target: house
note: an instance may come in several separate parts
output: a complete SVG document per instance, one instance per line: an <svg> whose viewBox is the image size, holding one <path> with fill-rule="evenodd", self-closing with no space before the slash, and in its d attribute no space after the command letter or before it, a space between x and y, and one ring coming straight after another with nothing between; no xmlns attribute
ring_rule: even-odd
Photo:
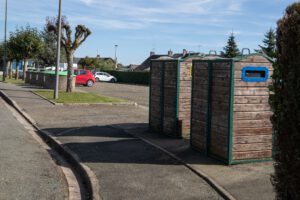
<svg viewBox="0 0 300 200"><path fill-rule="evenodd" d="M183 58L194 55L203 55L202 53L196 52L189 52L185 49L183 49L182 53L176 53L174 54L170 49L167 54L155 54L155 52L153 51L150 52L150 56L137 67L134 71L150 71L150 66L151 60L156 59L163 58L163 57L167 58L178 59Z"/></svg>
<svg viewBox="0 0 300 200"><path fill-rule="evenodd" d="M131 64L127 66L118 67L118 70L121 71L135 71L136 69L137 68L141 65Z"/></svg>

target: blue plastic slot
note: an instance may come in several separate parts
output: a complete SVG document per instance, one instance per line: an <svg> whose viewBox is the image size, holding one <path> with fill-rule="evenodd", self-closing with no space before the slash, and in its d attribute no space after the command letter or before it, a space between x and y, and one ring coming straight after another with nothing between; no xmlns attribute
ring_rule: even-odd
<svg viewBox="0 0 300 200"><path fill-rule="evenodd" d="M253 67L247 66L242 69L242 80L246 82L266 82L268 80L269 76L269 71L267 67L259 67L261 66Z"/></svg>

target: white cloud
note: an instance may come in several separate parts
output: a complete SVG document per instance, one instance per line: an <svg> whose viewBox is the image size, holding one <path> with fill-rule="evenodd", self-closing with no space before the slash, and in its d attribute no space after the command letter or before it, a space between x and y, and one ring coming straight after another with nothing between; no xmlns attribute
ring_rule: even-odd
<svg viewBox="0 0 300 200"><path fill-rule="evenodd" d="M82 2L87 5L90 5L94 3L96 1L92 0L79 0Z"/></svg>

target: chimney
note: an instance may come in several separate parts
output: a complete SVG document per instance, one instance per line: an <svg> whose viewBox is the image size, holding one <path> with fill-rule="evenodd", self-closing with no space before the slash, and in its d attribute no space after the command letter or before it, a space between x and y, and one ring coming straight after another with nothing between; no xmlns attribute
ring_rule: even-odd
<svg viewBox="0 0 300 200"><path fill-rule="evenodd" d="M168 52L168 56L171 57L173 56L173 54L172 50L169 50Z"/></svg>
<svg viewBox="0 0 300 200"><path fill-rule="evenodd" d="M185 49L183 49L183 51L182 55L183 53L182 57L185 57L188 53L189 52Z"/></svg>
<svg viewBox="0 0 300 200"><path fill-rule="evenodd" d="M155 54L155 52L154 51L150 51L150 56L156 55Z"/></svg>

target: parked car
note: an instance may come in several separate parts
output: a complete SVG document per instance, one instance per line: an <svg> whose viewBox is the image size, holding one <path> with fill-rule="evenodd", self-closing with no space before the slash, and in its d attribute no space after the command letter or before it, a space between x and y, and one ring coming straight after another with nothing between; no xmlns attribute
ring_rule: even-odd
<svg viewBox="0 0 300 200"><path fill-rule="evenodd" d="M85 86L92 87L96 81L92 73L88 70L85 70L81 69L79 70L74 70L74 74L76 75L76 84L79 85L83 85Z"/></svg>
<svg viewBox="0 0 300 200"><path fill-rule="evenodd" d="M96 81L98 82L101 81L110 82L114 83L117 82L117 78L113 76L108 73L104 72L95 72L94 76Z"/></svg>

